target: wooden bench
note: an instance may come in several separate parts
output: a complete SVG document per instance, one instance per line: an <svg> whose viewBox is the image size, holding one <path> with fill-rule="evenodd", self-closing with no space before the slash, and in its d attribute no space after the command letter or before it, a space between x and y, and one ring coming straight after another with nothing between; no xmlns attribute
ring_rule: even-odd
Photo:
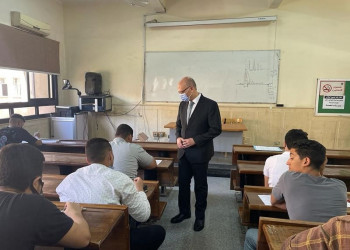
<svg viewBox="0 0 350 250"><path fill-rule="evenodd" d="M146 194L151 206L151 217L155 219L160 219L163 213L167 203L159 200L159 182L157 181L144 181L144 184L146 184L148 188L148 190ZM43 195L48 199L52 201L59 201L59 197L56 191L57 186L59 185L66 176L60 175L55 175L43 174L42 178L44 183L43 191Z"/></svg>
<svg viewBox="0 0 350 250"><path fill-rule="evenodd" d="M260 161L249 161L237 160L237 170L231 170L230 189L238 191L242 191L244 186L245 185L264 186L264 176L263 174L264 162ZM346 184L348 192L350 189L350 165L329 165L327 164L324 171L323 176L330 178L334 178L342 180Z"/></svg>
<svg viewBox="0 0 350 250"><path fill-rule="evenodd" d="M269 157L273 155L280 154L284 151L279 152L277 151L258 151L254 149L252 145L233 145L232 150L232 165L237 165L237 161L240 160L245 160L264 161ZM328 149L327 148L326 155L328 159L328 164L333 164L350 165L350 150L342 150Z"/></svg>
<svg viewBox="0 0 350 250"><path fill-rule="evenodd" d="M72 168L72 171L74 171L78 168L80 168L88 165L85 154L77 153L73 153L51 152L43 152L44 158L45 156L44 166L67 166ZM160 164L157 167L157 178L159 181L161 186L168 186L172 187L176 185L177 179L174 172L174 162L172 158L165 158L157 157L156 159L162 160Z"/></svg>
<svg viewBox="0 0 350 250"><path fill-rule="evenodd" d="M109 205L85 204L81 204L85 209L82 213L87 222L89 226L91 235L91 239L89 244L86 249L100 249L104 250L115 249L127 250L130 249L130 238L129 217L128 210L127 206L117 205ZM64 249L62 248L57 248L57 246L52 247L50 246L38 246L34 249L38 250L55 249ZM65 203L57 202L53 202L61 211L64 207Z"/></svg>
<svg viewBox="0 0 350 250"><path fill-rule="evenodd" d="M258 245L257 250L280 250L285 240L292 235L293 235L308 229L322 224L322 223L306 221L294 220L280 219L276 218L260 217L259 221L258 236Z"/></svg>

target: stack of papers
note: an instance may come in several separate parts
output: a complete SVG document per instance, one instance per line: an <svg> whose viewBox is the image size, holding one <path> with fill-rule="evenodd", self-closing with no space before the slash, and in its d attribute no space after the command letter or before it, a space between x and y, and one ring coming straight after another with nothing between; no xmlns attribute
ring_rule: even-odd
<svg viewBox="0 0 350 250"><path fill-rule="evenodd" d="M254 149L258 151L274 151L281 152L282 150L281 148L277 147L260 146L259 146L253 146Z"/></svg>

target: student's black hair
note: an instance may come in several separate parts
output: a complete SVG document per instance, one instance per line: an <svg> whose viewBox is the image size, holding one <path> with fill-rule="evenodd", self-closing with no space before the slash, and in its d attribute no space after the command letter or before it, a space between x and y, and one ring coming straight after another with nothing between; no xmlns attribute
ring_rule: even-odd
<svg viewBox="0 0 350 250"><path fill-rule="evenodd" d="M111 145L110 145L109 141L103 138L93 138L87 141L85 149L87 160L91 163L99 163L103 162L108 152L112 151Z"/></svg>
<svg viewBox="0 0 350 250"><path fill-rule="evenodd" d="M0 186L10 187L22 192L27 188L31 186L34 179L37 177L42 175L43 163L45 159L41 151L35 147L31 145L27 144L14 144L5 145L0 151Z"/></svg>
<svg viewBox="0 0 350 250"><path fill-rule="evenodd" d="M132 135L133 135L133 130L129 125L125 124L122 124L118 126L115 134L116 137L120 137L124 139L126 139L127 136Z"/></svg>
<svg viewBox="0 0 350 250"><path fill-rule="evenodd" d="M301 140L294 142L291 147L291 148L295 149L296 153L299 155L300 159L305 159L303 158L307 157L310 159L310 165L313 169L320 170L320 169L326 158L326 149L323 145L318 142L314 140Z"/></svg>
<svg viewBox="0 0 350 250"><path fill-rule="evenodd" d="M295 141L308 139L308 134L302 130L300 129L292 129L288 131L285 136L285 140L286 146L290 149L291 146Z"/></svg>

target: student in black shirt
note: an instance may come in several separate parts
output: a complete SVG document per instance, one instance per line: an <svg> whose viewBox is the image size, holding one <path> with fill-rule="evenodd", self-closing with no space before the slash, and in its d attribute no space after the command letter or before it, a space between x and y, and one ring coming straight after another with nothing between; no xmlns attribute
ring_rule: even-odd
<svg viewBox="0 0 350 250"><path fill-rule="evenodd" d="M80 204L67 202L65 211L61 212L55 205L41 195L44 183L42 181L42 171L44 158L42 153L36 148L27 144L11 144L3 147L0 152L0 248L8 250L16 249L34 249L35 245L46 245L57 244L68 247L75 248L81 248L87 246L90 240L90 234L89 227L82 215Z"/></svg>
<svg viewBox="0 0 350 250"><path fill-rule="evenodd" d="M25 141L32 145L38 146L42 145L42 141L32 136L29 132L22 128L25 122L25 120L23 116L18 114L12 114L9 120L9 126L0 130L0 148L4 146L5 145L12 143L20 143L23 141Z"/></svg>

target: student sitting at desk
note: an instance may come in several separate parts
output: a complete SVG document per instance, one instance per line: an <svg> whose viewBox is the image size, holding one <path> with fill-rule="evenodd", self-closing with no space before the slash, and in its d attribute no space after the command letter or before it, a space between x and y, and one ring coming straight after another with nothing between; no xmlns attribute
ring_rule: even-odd
<svg viewBox="0 0 350 250"><path fill-rule="evenodd" d="M349 248L350 244L350 216L341 216L335 217L331 219L326 223L322 225L308 229L297 234L293 235L286 239L281 249L292 250L302 250L315 249L319 250L338 249L344 249Z"/></svg>
<svg viewBox="0 0 350 250"><path fill-rule="evenodd" d="M42 145L42 141L36 138L41 135L37 133L34 134L34 138L29 132L24 129L23 128L25 121L24 117L22 115L18 114L12 114L9 120L9 126L4 128L0 129L0 148L5 145L12 143L20 143L23 141L25 141L32 145L38 146Z"/></svg>
<svg viewBox="0 0 350 250"><path fill-rule="evenodd" d="M87 246L90 240L90 234L89 227L82 215L80 204L66 202L65 212L61 212L55 205L40 195L44 184L41 179L44 159L43 155L39 150L32 146L27 144L11 144L2 148L0 152L0 241L0 249L34 249L35 245L48 245L57 244L68 247L77 248L81 248Z"/></svg>
<svg viewBox="0 0 350 250"><path fill-rule="evenodd" d="M132 143L133 133L133 129L129 125L125 124L120 124L117 129L114 140L110 142L113 152L114 156L113 169L121 172L125 174L131 178L137 177L137 172L139 167L145 169L144 174L144 180L157 180L157 174L156 169L157 165L155 159L150 155L139 145L135 143Z"/></svg>
<svg viewBox="0 0 350 250"><path fill-rule="evenodd" d="M281 175L288 170L287 162L289 158L290 152L290 147L295 141L300 140L308 139L308 134L300 129L292 129L287 132L285 136L284 149L285 150L282 154L278 155L271 156L266 160L263 172L264 174L265 187L274 187L277 183Z"/></svg>
<svg viewBox="0 0 350 250"><path fill-rule="evenodd" d="M88 141L85 149L87 160L90 165L79 169L66 177L56 189L61 201L69 201L85 203L102 204L111 204L124 205L128 206L128 210L131 218L139 222L144 222L148 220L151 210L146 194L143 190L143 183L142 179L138 177L132 180L126 175L120 172L111 169L114 158L111 146L109 142L102 138L93 138ZM165 237L165 232L164 228L158 225L147 226L138 228L131 225L130 234L130 243L131 249L157 249L162 243Z"/></svg>
<svg viewBox="0 0 350 250"><path fill-rule="evenodd" d="M293 143L290 150L290 157L287 163L289 167L289 171L285 172L280 178L276 186L272 189L271 200L271 205L281 208L287 209L289 218L293 220L300 220L320 222L325 222L331 218L337 216L346 215L347 203L347 192L346 185L341 181L337 179L329 178L322 176L321 172L326 161L326 151L325 147L316 141L312 140L301 140ZM247 232L244 246L245 250L250 249L256 249L258 234L257 229L249 229Z"/></svg>

